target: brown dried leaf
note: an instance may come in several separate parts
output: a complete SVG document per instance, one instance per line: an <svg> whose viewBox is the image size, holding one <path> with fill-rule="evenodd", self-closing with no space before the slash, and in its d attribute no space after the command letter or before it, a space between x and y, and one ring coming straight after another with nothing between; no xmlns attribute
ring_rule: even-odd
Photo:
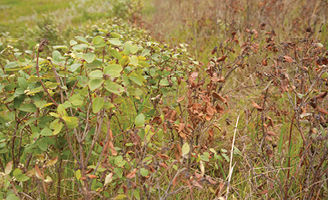
<svg viewBox="0 0 328 200"><path fill-rule="evenodd" d="M43 181L44 178L42 173L39 167L37 166L39 165L35 165L35 174L38 179L42 179Z"/></svg>
<svg viewBox="0 0 328 200"><path fill-rule="evenodd" d="M185 124L184 123L180 123L178 129L179 134L181 132L185 129Z"/></svg>
<svg viewBox="0 0 328 200"><path fill-rule="evenodd" d="M326 91L324 92L323 92L319 94L315 97L316 99L320 100L326 97L328 92Z"/></svg>
<svg viewBox="0 0 328 200"><path fill-rule="evenodd" d="M198 173L195 171L195 173L194 173L197 180L201 180L199 179L203 178L203 175Z"/></svg>
<svg viewBox="0 0 328 200"><path fill-rule="evenodd" d="M112 142L113 141L109 141L109 147L111 151L111 153L114 157L115 156L117 155L117 151L116 151Z"/></svg>
<svg viewBox="0 0 328 200"><path fill-rule="evenodd" d="M219 94L215 92L213 92L212 96L215 98L219 99L221 101L225 104L227 103L227 100Z"/></svg>
<svg viewBox="0 0 328 200"><path fill-rule="evenodd" d="M268 141L273 141L272 137L271 137L268 135L264 138Z"/></svg>
<svg viewBox="0 0 328 200"><path fill-rule="evenodd" d="M172 181L172 185L174 188L175 184L176 186L177 180L179 176L175 176L173 180Z"/></svg>
<svg viewBox="0 0 328 200"><path fill-rule="evenodd" d="M192 183L192 185L201 189L203 189L203 187L200 183L195 180L193 180Z"/></svg>
<svg viewBox="0 0 328 200"><path fill-rule="evenodd" d="M192 72L190 76L189 77L189 83L193 83L196 79L198 76L198 72Z"/></svg>
<svg viewBox="0 0 328 200"><path fill-rule="evenodd" d="M323 108L317 107L317 110L321 113L327 115L328 115L328 111Z"/></svg>
<svg viewBox="0 0 328 200"><path fill-rule="evenodd" d="M272 131L268 131L267 134L270 136L276 136L277 134L276 133Z"/></svg>
<svg viewBox="0 0 328 200"><path fill-rule="evenodd" d="M284 56L284 61L289 63L293 63L295 61L289 56Z"/></svg>
<svg viewBox="0 0 328 200"><path fill-rule="evenodd" d="M159 153L156 155L163 159L168 160L169 158L170 157L164 154Z"/></svg>
<svg viewBox="0 0 328 200"><path fill-rule="evenodd" d="M263 109L263 108L256 103L254 102L252 102L253 107L260 111L264 110Z"/></svg>
<svg viewBox="0 0 328 200"><path fill-rule="evenodd" d="M179 98L178 99L177 101L178 103L183 101L185 98L185 96L183 96Z"/></svg>
<svg viewBox="0 0 328 200"><path fill-rule="evenodd" d="M262 195L269 193L268 192L268 190L264 190L259 193Z"/></svg>
<svg viewBox="0 0 328 200"><path fill-rule="evenodd" d="M271 117L267 117L268 122L269 120L268 126L274 127L272 126L274 126L273 121Z"/></svg>
<svg viewBox="0 0 328 200"><path fill-rule="evenodd" d="M87 174L88 178L92 179L96 179L98 177L96 175L88 174L88 176Z"/></svg>
<svg viewBox="0 0 328 200"><path fill-rule="evenodd" d="M135 169L133 169L130 173L125 176L129 179L130 179L134 178L137 171L136 167Z"/></svg>
<svg viewBox="0 0 328 200"><path fill-rule="evenodd" d="M217 59L217 63L218 62L226 61L224 60L228 57L225 55L220 57Z"/></svg>
<svg viewBox="0 0 328 200"><path fill-rule="evenodd" d="M265 66L267 66L267 59L263 59L262 61L262 65Z"/></svg>
<svg viewBox="0 0 328 200"><path fill-rule="evenodd" d="M206 179L209 183L213 185L217 184L217 182L216 181L211 178L213 177L211 177L207 175L206 174Z"/></svg>
<svg viewBox="0 0 328 200"><path fill-rule="evenodd" d="M159 165L166 169L168 168L168 165L165 163L160 163Z"/></svg>

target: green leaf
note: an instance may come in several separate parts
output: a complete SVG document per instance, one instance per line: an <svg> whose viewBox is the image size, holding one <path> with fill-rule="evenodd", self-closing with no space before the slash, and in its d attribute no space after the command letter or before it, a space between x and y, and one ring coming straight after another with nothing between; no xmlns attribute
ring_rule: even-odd
<svg viewBox="0 0 328 200"><path fill-rule="evenodd" d="M118 156L114 159L116 160L114 161L116 166L121 167L123 167L126 163L126 161L122 159L124 158L122 156Z"/></svg>
<svg viewBox="0 0 328 200"><path fill-rule="evenodd" d="M115 64L111 64L107 66L106 67L105 65L104 72L106 75L110 75L112 77L118 77L122 74L120 74L123 69L121 65Z"/></svg>
<svg viewBox="0 0 328 200"><path fill-rule="evenodd" d="M88 43L87 39L85 37L79 36L74 37L79 41L86 43Z"/></svg>
<svg viewBox="0 0 328 200"><path fill-rule="evenodd" d="M188 143L186 142L185 142L182 147L182 156L185 157L187 156L190 151L190 147Z"/></svg>
<svg viewBox="0 0 328 200"><path fill-rule="evenodd" d="M15 68L19 66L17 62L10 62L5 65L5 69L10 69Z"/></svg>
<svg viewBox="0 0 328 200"><path fill-rule="evenodd" d="M47 103L45 100L37 99L35 101L34 99L34 104L35 104L37 108L43 108Z"/></svg>
<svg viewBox="0 0 328 200"><path fill-rule="evenodd" d="M77 44L78 43L74 40L70 40L70 45L72 46Z"/></svg>
<svg viewBox="0 0 328 200"><path fill-rule="evenodd" d="M24 112L28 112L33 113L31 112L36 112L37 110L36 106L33 104L23 104L17 109Z"/></svg>
<svg viewBox="0 0 328 200"><path fill-rule="evenodd" d="M143 78L136 75L133 75L133 74L129 76L129 79L136 84L140 86L144 85L143 84Z"/></svg>
<svg viewBox="0 0 328 200"><path fill-rule="evenodd" d="M100 48L105 46L106 45L104 40L103 37L99 36L97 36L93 38L92 42L95 47Z"/></svg>
<svg viewBox="0 0 328 200"><path fill-rule="evenodd" d="M22 170L18 168L16 168L13 172L13 176L16 176L22 174Z"/></svg>
<svg viewBox="0 0 328 200"><path fill-rule="evenodd" d="M137 66L138 64L138 60L137 56L131 56L130 59L130 64L134 66Z"/></svg>
<svg viewBox="0 0 328 200"><path fill-rule="evenodd" d="M109 49L109 54L115 58L119 60L123 59L122 58L122 55L120 54L118 50L114 49Z"/></svg>
<svg viewBox="0 0 328 200"><path fill-rule="evenodd" d="M87 53L83 55L83 59L88 63L91 63L95 60L96 56L94 53Z"/></svg>
<svg viewBox="0 0 328 200"><path fill-rule="evenodd" d="M64 117L62 116L67 116L67 113L64 105L63 104L59 104L61 105L58 105L57 109L57 113L61 116Z"/></svg>
<svg viewBox="0 0 328 200"><path fill-rule="evenodd" d="M82 51L88 48L88 45L86 44L80 44L73 46L72 49L78 51Z"/></svg>
<svg viewBox="0 0 328 200"><path fill-rule="evenodd" d="M115 94L120 95L124 90L124 88L120 85L116 83L109 80L108 79L105 83L105 89L110 92Z"/></svg>
<svg viewBox="0 0 328 200"><path fill-rule="evenodd" d="M120 194L118 195L113 199L117 200L120 200L127 199L127 196L124 194Z"/></svg>
<svg viewBox="0 0 328 200"><path fill-rule="evenodd" d="M99 79L103 78L103 72L100 70L95 70L89 73L89 78L92 79Z"/></svg>
<svg viewBox="0 0 328 200"><path fill-rule="evenodd" d="M25 89L28 87L28 84L25 78L21 77L18 77L17 81L20 88Z"/></svg>
<svg viewBox="0 0 328 200"><path fill-rule="evenodd" d="M140 169L140 174L145 177L147 177L149 173L149 171L147 169L143 168Z"/></svg>
<svg viewBox="0 0 328 200"><path fill-rule="evenodd" d="M24 174L23 174L21 169L16 168L13 172L13 176L15 177L17 181L21 182L25 182L25 181L29 180L29 177Z"/></svg>
<svg viewBox="0 0 328 200"><path fill-rule="evenodd" d="M6 200L19 200L21 199L14 194L9 194L8 196L7 194Z"/></svg>
<svg viewBox="0 0 328 200"><path fill-rule="evenodd" d="M169 83L167 79L165 78L161 80L159 84L161 86L169 86Z"/></svg>
<svg viewBox="0 0 328 200"><path fill-rule="evenodd" d="M54 48L52 49L68 49L68 47L64 45L57 45L52 47Z"/></svg>
<svg viewBox="0 0 328 200"><path fill-rule="evenodd" d="M74 72L79 68L81 67L81 64L79 63L75 63L71 65L68 67L68 69L69 71Z"/></svg>
<svg viewBox="0 0 328 200"><path fill-rule="evenodd" d="M100 79L92 79L90 80L89 80L88 84L91 91L93 91L97 89L103 84L104 80Z"/></svg>
<svg viewBox="0 0 328 200"><path fill-rule="evenodd" d="M52 57L55 64L56 62L56 64L61 62L64 61L65 58L63 57L59 51L56 50L52 52Z"/></svg>
<svg viewBox="0 0 328 200"><path fill-rule="evenodd" d="M109 40L108 40L111 45L117 46L121 46L122 45L121 41L117 38L113 38Z"/></svg>
<svg viewBox="0 0 328 200"><path fill-rule="evenodd" d="M95 97L97 98L93 99L92 105L93 113L97 113L103 108L104 104L104 98L102 97Z"/></svg>
<svg viewBox="0 0 328 200"><path fill-rule="evenodd" d="M74 106L82 106L83 104L83 97L82 99L81 95L77 94L75 94L69 98L69 102Z"/></svg>
<svg viewBox="0 0 328 200"><path fill-rule="evenodd" d="M69 129L70 128L72 129L77 127L78 125L79 120L77 119L79 118L75 117L64 116L63 119L66 123Z"/></svg>
<svg viewBox="0 0 328 200"><path fill-rule="evenodd" d="M208 152L204 152L200 157L201 160L207 162L209 162L209 156L210 156Z"/></svg>
<svg viewBox="0 0 328 200"><path fill-rule="evenodd" d="M42 130L40 133L42 136L52 136L52 131L47 127L46 127L43 129Z"/></svg>
<svg viewBox="0 0 328 200"><path fill-rule="evenodd" d="M145 122L145 117L143 113L140 113L140 114L136 116L135 121L135 123L136 127L140 127L144 126Z"/></svg>
<svg viewBox="0 0 328 200"><path fill-rule="evenodd" d="M133 45L131 41L127 41L124 45L124 49L123 51L125 55L133 54L137 53L139 49L137 45Z"/></svg>
<svg viewBox="0 0 328 200"><path fill-rule="evenodd" d="M53 130L52 135L57 135L61 130L63 126L63 123L58 120L60 119L58 119L54 120L50 125L50 128Z"/></svg>

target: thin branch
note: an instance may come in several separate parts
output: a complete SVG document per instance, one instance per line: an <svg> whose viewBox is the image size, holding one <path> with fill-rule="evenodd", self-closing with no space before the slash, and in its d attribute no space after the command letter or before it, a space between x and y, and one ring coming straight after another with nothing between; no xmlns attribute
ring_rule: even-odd
<svg viewBox="0 0 328 200"><path fill-rule="evenodd" d="M236 121L236 125L235 126L233 138L231 150L230 157L229 171L228 178L227 188L226 199L228 199L230 184L231 179L233 171L234 166L233 168L232 164L233 158L234 147L236 134L238 126L240 116L239 114Z"/></svg>

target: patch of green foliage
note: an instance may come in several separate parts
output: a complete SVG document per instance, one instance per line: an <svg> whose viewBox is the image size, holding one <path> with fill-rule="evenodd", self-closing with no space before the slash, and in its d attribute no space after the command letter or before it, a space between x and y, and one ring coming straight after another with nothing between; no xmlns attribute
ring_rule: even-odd
<svg viewBox="0 0 328 200"><path fill-rule="evenodd" d="M1 46L0 97L1 101L0 116L1 123L0 130L0 162L4 172L1 176L1 198L7 198L11 195L19 196L20 192L25 192L37 199L37 194L30 191L40 181L46 185L51 183L56 179L62 181L59 176L75 180L72 186L80 188L84 196L92 196L90 191L97 191L102 196L106 197L120 194L120 191L115 191L115 187L129 180L122 175L137 169L136 177L140 181L151 173L145 164L155 162L152 151L159 151L165 143L150 143L155 133L164 140L163 129L150 122L156 118L163 118L159 108L159 100L163 101L179 87L178 79L184 78L188 68L192 66L192 60L187 57L185 49L180 48L173 51L145 37L145 32L131 27L122 21L109 21L98 27L94 26L90 34L74 37L68 45L52 46L46 51L48 40L43 40L35 50L21 51L8 45ZM50 198L56 189L49 185L40 194L42 198ZM144 156L133 153L134 148L140 147L147 149ZM136 196L141 194L142 184L138 188L132 189L128 194ZM64 163L66 169L73 169L64 173L60 163ZM57 189L64 185L68 188L68 182L58 183ZM138 141L127 142L129 137L136 137ZM57 175L53 173L54 166L61 171Z"/></svg>

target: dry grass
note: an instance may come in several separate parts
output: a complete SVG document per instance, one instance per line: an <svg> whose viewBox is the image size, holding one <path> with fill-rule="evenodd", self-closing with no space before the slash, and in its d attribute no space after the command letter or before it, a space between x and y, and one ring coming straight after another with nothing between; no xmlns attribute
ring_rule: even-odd
<svg viewBox="0 0 328 200"><path fill-rule="evenodd" d="M324 80L318 79L316 87L311 80L320 75L313 71L304 73L300 71L303 66L312 69L322 66L314 59L310 64L303 61L309 57L318 58L325 55L328 47L328 2L319 0L308 1L302 0L295 1L287 0L283 1L235 0L154 0L153 5L153 10L148 9L143 19L145 26L154 37L173 46L185 43L189 44L189 49L197 59L205 63L211 60L226 74L236 64L240 64L226 81L221 91L222 95L228 99L230 105L221 116L220 120L215 122L222 129L215 135L211 145L216 149L229 149L233 136L233 125L236 118L241 113L235 147L241 151L236 157L228 199L325 199L328 195L327 175L323 175L327 172L325 140L313 144L311 128L320 129L315 120L309 121L299 118L307 110L315 116L320 116L325 123L321 124L321 135L327 135L327 115L318 112L309 107L310 96L327 91ZM296 88L297 92L289 91L282 92L281 88L284 83L273 70L277 66L281 67L290 77L289 88ZM232 167L226 162L221 173L213 168L209 169L209 174L213 174L218 178L225 178ZM213 199L225 194L221 184L216 190L215 196L208 192L207 196ZM253 49L241 62L237 59L247 47ZM302 99L303 105L298 104L298 94L309 94L308 99ZM292 63L279 62L285 56L290 56L294 59ZM319 42L324 46L316 52L314 44ZM323 99L321 107L327 107L327 98ZM224 62L217 62L222 56L228 56ZM272 44L274 49L270 49L270 39L273 39ZM208 67L204 66L198 70L202 72ZM251 102L257 102L258 109ZM322 173L322 177L314 176ZM298 82L304 82L301 87Z"/></svg>

